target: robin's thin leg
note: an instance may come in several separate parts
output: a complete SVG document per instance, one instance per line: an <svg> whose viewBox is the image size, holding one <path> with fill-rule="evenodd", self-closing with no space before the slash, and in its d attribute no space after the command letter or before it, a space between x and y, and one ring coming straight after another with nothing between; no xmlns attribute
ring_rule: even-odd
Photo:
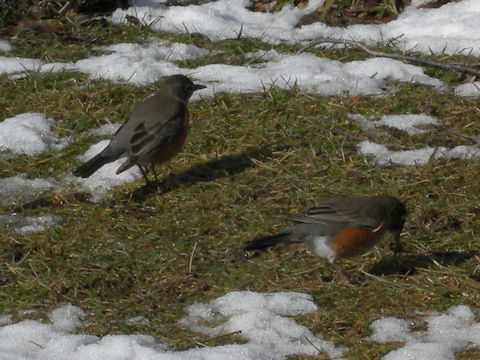
<svg viewBox="0 0 480 360"><path fill-rule="evenodd" d="M393 246L391 246L394 256L396 256L402 253L403 249L402 244L399 242L394 242Z"/></svg>
<svg viewBox="0 0 480 360"><path fill-rule="evenodd" d="M340 275L345 285L351 286L352 284L350 280L346 274L342 267L341 267L333 261L329 261L329 262L333 269L337 271Z"/></svg>
<svg viewBox="0 0 480 360"><path fill-rule="evenodd" d="M403 247L401 242L400 239L400 231L399 231L394 234L394 241L392 250L393 250L395 256L402 252L403 251Z"/></svg>
<svg viewBox="0 0 480 360"><path fill-rule="evenodd" d="M137 165L141 172L145 180L147 185L151 183L147 176L146 168L145 170L141 165L137 164Z"/></svg>
<svg viewBox="0 0 480 360"><path fill-rule="evenodd" d="M151 166L151 167L154 177L156 183L159 183L158 177L156 172L155 165L152 161Z"/></svg>

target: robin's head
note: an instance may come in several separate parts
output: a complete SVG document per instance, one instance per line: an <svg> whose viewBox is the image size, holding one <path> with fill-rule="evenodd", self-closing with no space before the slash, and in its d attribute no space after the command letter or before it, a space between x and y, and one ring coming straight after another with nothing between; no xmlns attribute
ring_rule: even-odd
<svg viewBox="0 0 480 360"><path fill-rule="evenodd" d="M163 86L169 89L177 96L182 100L188 101L191 96L193 92L207 87L199 84L194 84L189 78L181 74L177 74L169 77L164 81Z"/></svg>

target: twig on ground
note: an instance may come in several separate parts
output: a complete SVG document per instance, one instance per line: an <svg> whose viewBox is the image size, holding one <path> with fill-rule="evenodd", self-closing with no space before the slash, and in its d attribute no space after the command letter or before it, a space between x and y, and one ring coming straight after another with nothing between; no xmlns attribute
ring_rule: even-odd
<svg viewBox="0 0 480 360"><path fill-rule="evenodd" d="M190 257L189 262L188 271L189 275L192 271L192 267L193 259L196 248L198 244L198 243L199 242L195 241Z"/></svg>
<svg viewBox="0 0 480 360"><path fill-rule="evenodd" d="M459 132L442 126L443 127L438 127L439 130L447 132L453 135L459 136L470 140L476 143L476 144L480 144L480 138L478 137L470 136Z"/></svg>
<svg viewBox="0 0 480 360"><path fill-rule="evenodd" d="M206 343L223 338L228 336L233 335L241 334L242 332L241 330L237 330L229 333L224 334L209 338L202 342L200 342L198 341L191 345L184 347L178 350L180 350L184 351L195 347L196 346L207 347Z"/></svg>
<svg viewBox="0 0 480 360"><path fill-rule="evenodd" d="M363 141L371 139L372 137L370 136L365 139L365 138L358 137L354 135L337 128L332 128L331 131L334 134L342 135L346 137L350 138L358 142L363 142ZM412 150L412 148L411 147L399 144L397 144L393 146L401 150ZM351 146L352 148L356 148L356 146Z"/></svg>
<svg viewBox="0 0 480 360"><path fill-rule="evenodd" d="M352 134L346 132L338 128L332 128L331 131L333 134L337 134L342 135L346 137L348 137L359 142L365 141L367 139L361 138Z"/></svg>
<svg viewBox="0 0 480 360"><path fill-rule="evenodd" d="M307 336L303 337L310 343L310 346L311 344L313 348L314 348L320 353L322 352L321 349L319 349Z"/></svg>
<svg viewBox="0 0 480 360"><path fill-rule="evenodd" d="M376 51L369 48L362 43L357 41L344 39L322 38L318 38L300 49L296 54L300 54L317 45L323 43L339 44L350 45L359 49L375 57L383 57L395 59L408 62L413 64L417 64L440 68L445 70L454 71L471 74L480 77L480 71L475 70L470 67L456 64L446 64L420 58L416 57Z"/></svg>

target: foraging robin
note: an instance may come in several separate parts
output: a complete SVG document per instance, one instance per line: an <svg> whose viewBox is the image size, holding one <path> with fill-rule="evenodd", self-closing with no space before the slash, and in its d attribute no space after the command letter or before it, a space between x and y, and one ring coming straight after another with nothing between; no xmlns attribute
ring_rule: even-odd
<svg viewBox="0 0 480 360"><path fill-rule="evenodd" d="M194 91L205 88L206 86L193 83L190 79L182 75L174 75L167 78L161 85L157 92L140 103L133 111L129 117L114 135L105 149L74 171L73 175L85 178L89 177L104 165L126 156L125 162L117 169L116 174L120 174L135 165L139 167L145 179L149 184L146 169L150 165L156 179L158 181L154 166L168 160L178 153L184 144L189 128L189 122L188 101Z"/></svg>
<svg viewBox="0 0 480 360"><path fill-rule="evenodd" d="M282 243L305 243L310 250L319 257L326 258L331 265L338 271L346 283L351 284L342 268L335 262L337 258L345 258L360 255L366 252L379 242L387 231L393 233L397 244L407 216L405 205L397 199L389 196L376 196L374 197L340 197L324 201L317 206L298 216L287 219L296 223L279 234L255 239L246 243L244 249L249 251L264 249Z"/></svg>

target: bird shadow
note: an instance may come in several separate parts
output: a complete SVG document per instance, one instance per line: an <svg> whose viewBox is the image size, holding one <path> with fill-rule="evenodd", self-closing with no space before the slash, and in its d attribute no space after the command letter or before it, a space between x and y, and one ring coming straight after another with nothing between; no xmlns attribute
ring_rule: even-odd
<svg viewBox="0 0 480 360"><path fill-rule="evenodd" d="M159 194L164 194L186 185L191 186L201 182L207 182L220 178L234 175L254 166L256 160L262 161L273 156L273 151L281 148L274 149L268 144L263 146L250 149L237 154L228 155L196 165L183 172L176 174L172 174L157 182L150 183L134 191L132 198L136 201L140 202L152 195Z"/></svg>
<svg viewBox="0 0 480 360"><path fill-rule="evenodd" d="M374 275L413 275L420 268L428 268L433 265L452 266L458 266L478 254L478 251L432 251L424 254L420 254L402 253L384 258L372 267L368 272Z"/></svg>

